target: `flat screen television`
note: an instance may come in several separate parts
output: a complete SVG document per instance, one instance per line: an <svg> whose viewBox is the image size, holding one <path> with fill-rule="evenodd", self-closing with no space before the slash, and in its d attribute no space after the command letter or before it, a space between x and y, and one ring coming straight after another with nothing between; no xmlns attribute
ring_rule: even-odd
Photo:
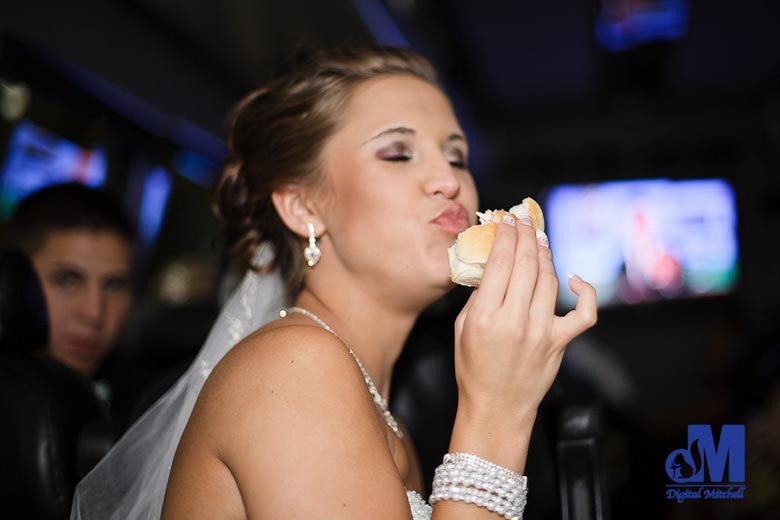
<svg viewBox="0 0 780 520"><path fill-rule="evenodd" d="M600 306L605 307L663 300L728 294L735 288L738 278L738 256L737 215L734 190L725 179L698 179L686 180L646 179L558 185L547 189L542 198L556 270L560 282L559 303L566 308L574 307L577 299L568 288L566 273L575 273L596 287Z"/></svg>
<svg viewBox="0 0 780 520"><path fill-rule="evenodd" d="M49 185L74 181L95 187L103 185L107 172L107 160L105 152L101 148L88 149L78 145L49 130L37 125L29 120L22 120L15 126L9 139L5 156L0 171L0 216L7 217L18 202L32 192Z"/></svg>

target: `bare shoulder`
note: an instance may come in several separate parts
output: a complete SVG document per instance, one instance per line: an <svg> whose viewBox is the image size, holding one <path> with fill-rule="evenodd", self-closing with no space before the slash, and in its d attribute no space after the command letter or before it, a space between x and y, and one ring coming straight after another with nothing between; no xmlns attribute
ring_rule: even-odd
<svg viewBox="0 0 780 520"><path fill-rule="evenodd" d="M335 336L321 328L313 325L278 325L271 328L264 328L240 342L218 364L212 376L218 385L222 380L248 376L259 383L262 375L269 376L278 375L280 370L284 373L304 369L312 363L325 364L325 368L347 370L351 367L350 362L352 358L344 345Z"/></svg>
<svg viewBox="0 0 780 520"><path fill-rule="evenodd" d="M377 414L358 367L344 344L331 334L316 326L290 325L259 332L239 344L221 361L207 381L195 413L212 440L215 453L234 476L249 518L309 516L314 510L321 517L360 518L372 517L407 518L408 511L402 482L387 443L383 422ZM386 516L389 501L391 514Z"/></svg>
<svg viewBox="0 0 780 520"><path fill-rule="evenodd" d="M254 429L268 424L266 410L272 411L283 402L285 406L304 410L314 388L319 391L320 406L327 406L331 400L324 397L344 389L349 389L348 405L359 406L364 399L359 387L362 382L356 364L344 345L330 333L318 327L305 325L290 325L277 327L255 333L238 344L222 359L208 379L200 397L204 407L210 409L209 414L216 413L222 419ZM263 424L255 425L246 424L257 419Z"/></svg>

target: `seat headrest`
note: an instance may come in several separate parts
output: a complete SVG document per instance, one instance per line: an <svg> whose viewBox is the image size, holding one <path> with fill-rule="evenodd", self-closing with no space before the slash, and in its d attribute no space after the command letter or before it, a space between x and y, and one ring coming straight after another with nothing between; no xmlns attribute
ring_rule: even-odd
<svg viewBox="0 0 780 520"><path fill-rule="evenodd" d="M2 248L0 252L0 352L13 353L27 352L42 348L48 340L49 326L44 294L37 274L29 258L19 250Z"/></svg>

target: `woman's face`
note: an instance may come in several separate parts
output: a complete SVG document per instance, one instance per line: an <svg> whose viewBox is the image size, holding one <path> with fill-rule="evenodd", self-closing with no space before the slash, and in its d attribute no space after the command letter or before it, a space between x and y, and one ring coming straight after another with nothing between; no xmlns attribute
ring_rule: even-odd
<svg viewBox="0 0 780 520"><path fill-rule="evenodd" d="M437 297L451 287L447 251L459 233L474 222L477 205L476 188L467 166L468 148L466 140L447 99L439 89L420 79L404 75L389 75L366 81L357 87L348 105L342 126L327 143L324 150L325 170L332 188L323 215L327 231L325 255L331 247L350 274L363 278L364 287L387 292L389 297L400 291L414 297Z"/></svg>

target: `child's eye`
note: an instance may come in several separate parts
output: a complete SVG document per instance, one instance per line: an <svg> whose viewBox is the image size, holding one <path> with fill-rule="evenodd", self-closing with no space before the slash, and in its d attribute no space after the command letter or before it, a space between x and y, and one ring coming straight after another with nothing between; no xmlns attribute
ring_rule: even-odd
<svg viewBox="0 0 780 520"><path fill-rule="evenodd" d="M80 280L80 277L75 273L68 271L60 271L54 274L53 280L56 286L66 289L74 287Z"/></svg>
<svg viewBox="0 0 780 520"><path fill-rule="evenodd" d="M104 286L107 291L115 293L120 293L127 292L130 287L130 281L123 277L112 277L105 281Z"/></svg>

